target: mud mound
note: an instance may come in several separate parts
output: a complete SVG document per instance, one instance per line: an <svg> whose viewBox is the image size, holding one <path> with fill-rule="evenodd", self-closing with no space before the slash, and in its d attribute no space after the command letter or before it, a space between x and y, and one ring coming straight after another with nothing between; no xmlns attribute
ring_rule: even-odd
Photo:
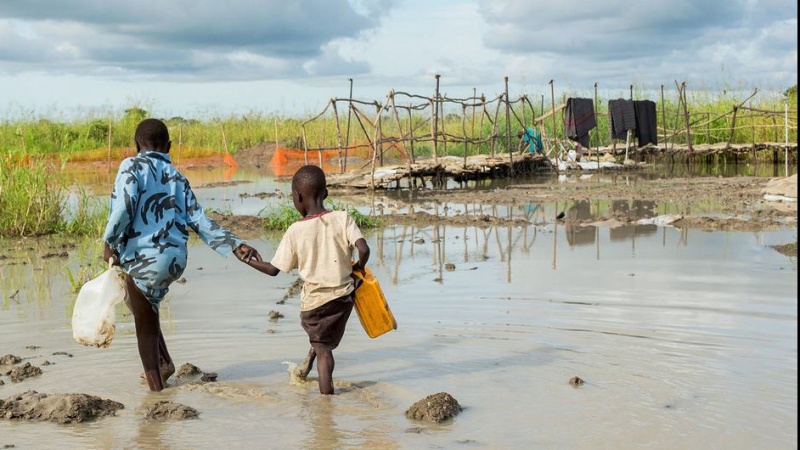
<svg viewBox="0 0 800 450"><path fill-rule="evenodd" d="M243 215L225 215L212 212L208 212L207 215L221 226L233 232L239 236L245 238L257 237L264 233L265 227L265 222L263 218L255 216Z"/></svg>
<svg viewBox="0 0 800 450"><path fill-rule="evenodd" d="M34 391L29 391L0 401L0 419L12 420L47 421L62 424L84 422L115 414L117 410L125 408L122 403L85 394L45 394Z"/></svg>
<svg viewBox="0 0 800 450"><path fill-rule="evenodd" d="M248 166L260 167L268 165L268 164L274 153L277 144L270 142L262 142L250 148L237 150L233 156L237 164L241 166Z"/></svg>
<svg viewBox="0 0 800 450"><path fill-rule="evenodd" d="M200 375L202 372L198 367L190 363L184 363L179 369L176 375L179 378L189 377L193 376Z"/></svg>
<svg viewBox="0 0 800 450"><path fill-rule="evenodd" d="M217 373L213 372L205 372L200 369L196 366L190 363L184 363L179 369L177 373L177 377L183 379L196 378L199 376L201 381L206 382L215 382L217 379Z"/></svg>
<svg viewBox="0 0 800 450"><path fill-rule="evenodd" d="M1 357L0 358L0 365L12 365L21 362L21 358L18 356L10 354L8 354Z"/></svg>
<svg viewBox="0 0 800 450"><path fill-rule="evenodd" d="M42 370L38 367L31 364L28 362L23 365L15 367L8 374L12 382L19 382L31 377L38 376L42 374Z"/></svg>
<svg viewBox="0 0 800 450"><path fill-rule="evenodd" d="M165 401L160 401L151 407L147 412L144 419L153 420L165 420L174 419L178 420L198 418L199 412L193 408L182 404Z"/></svg>
<svg viewBox="0 0 800 450"><path fill-rule="evenodd" d="M436 423L440 423L455 416L463 410L459 403L449 393L441 392L436 394L430 395L414 403L405 413L406 417L413 420L422 420Z"/></svg>

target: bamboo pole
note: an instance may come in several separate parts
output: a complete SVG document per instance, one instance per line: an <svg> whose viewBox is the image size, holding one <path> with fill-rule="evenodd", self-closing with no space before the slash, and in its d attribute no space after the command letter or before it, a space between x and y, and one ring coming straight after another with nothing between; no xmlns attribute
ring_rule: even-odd
<svg viewBox="0 0 800 450"><path fill-rule="evenodd" d="M665 85L661 84L661 99L662 115L661 113L662 128L664 132L663 137L664 142L663 143L664 147L666 148L667 139L666 134L666 118L665 109L664 90L664 86Z"/></svg>
<svg viewBox="0 0 800 450"><path fill-rule="evenodd" d="M785 148L784 146L785 156L785 176L787 177L789 176L788 161L788 132L789 128L788 121L788 100L784 99L784 140Z"/></svg>
<svg viewBox="0 0 800 450"><path fill-rule="evenodd" d="M481 99L482 113L480 117L479 128L479 130L482 137L483 124L484 120L484 118L487 115L486 106L485 94L481 94ZM473 119L473 124L474 122L474 117Z"/></svg>
<svg viewBox="0 0 800 450"><path fill-rule="evenodd" d="M469 142L466 129L466 111L467 105L462 105L462 132L464 139L464 145L463 168L466 169L467 165L467 160L468 148Z"/></svg>
<svg viewBox="0 0 800 450"><path fill-rule="evenodd" d="M495 156L495 144L497 136L497 124L501 102L501 97L499 97L497 104L493 121L493 126L491 140L491 157L494 158Z"/></svg>
<svg viewBox="0 0 800 450"><path fill-rule="evenodd" d="M687 140L687 144L689 152L693 152L690 120L687 102L685 88L686 90L686 83L687 82L683 81L678 88L680 100L679 104L682 104L683 108L684 117L686 126ZM735 119L735 111L734 113L734 121Z"/></svg>
<svg viewBox="0 0 800 450"><path fill-rule="evenodd" d="M346 144L344 158L344 170L346 170L347 163L347 159L350 145L350 132L351 124L352 104L353 82L353 78L348 78L350 85L348 101L348 114L347 123L346 140Z"/></svg>
<svg viewBox="0 0 800 450"><path fill-rule="evenodd" d="M725 148L730 148L736 127L736 121L738 110L742 108L744 104L756 95L758 91L757 87L753 92L753 93L740 103L733 106L733 111L732 120L729 137Z"/></svg>
<svg viewBox="0 0 800 450"><path fill-rule="evenodd" d="M436 73L435 77L436 81L436 85L435 96L433 102L432 109L432 130L433 146L434 160L438 165L438 131L437 127L439 102L439 89L440 75Z"/></svg>
<svg viewBox="0 0 800 450"><path fill-rule="evenodd" d="M410 105L407 110L408 112L409 136L410 140L410 160L412 164L415 162L414 149L414 143L415 141L413 133L413 122L412 109Z"/></svg>
<svg viewBox="0 0 800 450"><path fill-rule="evenodd" d="M593 100L594 108L597 113L598 109L598 84L596 81L594 84L594 96ZM598 135L596 153L597 167L598 172L601 170L600 163L599 139ZM595 136L597 136L597 132L595 132Z"/></svg>
<svg viewBox="0 0 800 450"><path fill-rule="evenodd" d="M554 143L557 135L557 128L555 110L554 86L554 85L554 81L552 78L549 83L551 91L551 105L552 109L551 111L552 115L553 129L552 139L554 139ZM556 148L556 158L558 158L558 151Z"/></svg>
<svg viewBox="0 0 800 450"><path fill-rule="evenodd" d="M395 102L395 92L393 89L390 94L392 111L393 111L396 123L398 127L403 148L405 148L406 137L404 132L402 126ZM407 167L410 174L411 170L411 160L407 152L403 151L406 155Z"/></svg>
<svg viewBox="0 0 800 450"><path fill-rule="evenodd" d="M506 143L509 155L509 177L513 178L514 167L513 164L513 154L511 146L511 135L510 124L511 120L510 113L510 103L508 93L508 76L504 76L504 87L505 85L504 93L506 108Z"/></svg>
<svg viewBox="0 0 800 450"><path fill-rule="evenodd" d="M342 141L342 137L339 123L338 112L335 100L332 100L333 111L335 122L336 131L338 148L338 153L340 173L345 173L345 167L343 157Z"/></svg>
<svg viewBox="0 0 800 450"><path fill-rule="evenodd" d="M447 98L446 97L446 92L444 95L439 97L438 118L439 123L441 124L440 129L440 133L442 137L442 152L443 156L447 156L447 142L448 144L446 129L445 117L444 112L443 97Z"/></svg>

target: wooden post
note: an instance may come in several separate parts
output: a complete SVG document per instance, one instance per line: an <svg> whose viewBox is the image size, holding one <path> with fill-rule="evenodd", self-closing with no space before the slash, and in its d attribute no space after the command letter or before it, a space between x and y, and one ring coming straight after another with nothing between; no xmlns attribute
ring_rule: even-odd
<svg viewBox="0 0 800 450"><path fill-rule="evenodd" d="M598 88L598 84L596 81L594 84L594 102L595 114L597 115L598 109L599 111L598 104L598 94L597 92ZM596 144L597 142L596 153L596 158L598 166L597 169L599 172L601 168L600 164L599 139L599 135ZM595 135L596 137L598 132L596 132Z"/></svg>
<svg viewBox="0 0 800 450"><path fill-rule="evenodd" d="M408 155L405 151L405 145L406 137L404 133L395 102L395 92L393 89L390 93L391 101L391 106L394 113L395 120L399 130L400 134L402 148L404 153L406 153L407 167L408 167L409 175L410 177L411 169L411 160Z"/></svg>
<svg viewBox="0 0 800 450"><path fill-rule="evenodd" d="M497 98L497 104L493 121L493 127L491 139L491 157L494 158L495 156L495 145L497 134L497 125L499 114L499 112L502 100L502 96Z"/></svg>
<svg viewBox="0 0 800 450"><path fill-rule="evenodd" d="M308 147L307 143L306 134L305 124L303 124L301 128L302 133L302 137L304 152L304 164L308 166Z"/></svg>
<svg viewBox="0 0 800 450"><path fill-rule="evenodd" d="M784 140L785 148L784 146L785 154L784 158L785 160L785 177L789 177L788 166L788 132L789 128L788 121L788 100L785 99L784 104L785 108L784 113L785 122L784 120Z"/></svg>
<svg viewBox="0 0 800 450"><path fill-rule="evenodd" d="M447 139L445 119L443 103L443 97L447 97L445 92L444 96L439 96L438 116L438 121L440 125L440 133L442 137L442 152L443 156L447 156Z"/></svg>
<svg viewBox="0 0 800 450"><path fill-rule="evenodd" d="M479 132L480 136L479 141L483 140L482 139L482 134L484 117L486 116L486 107L485 94L482 94L481 97L482 113L480 117L479 128ZM473 118L473 122L474 124L474 120Z"/></svg>
<svg viewBox="0 0 800 450"><path fill-rule="evenodd" d="M682 102L684 116L687 135L687 144L689 152L693 152L690 120L685 90L686 86L686 82L684 80L678 87L679 96L681 104ZM677 86L677 80L676 83Z"/></svg>
<svg viewBox="0 0 800 450"><path fill-rule="evenodd" d="M440 75L436 73L435 77L436 81L436 87L434 100L433 105L432 129L434 161L438 165L438 119L439 97L439 87Z"/></svg>
<svg viewBox="0 0 800 450"><path fill-rule="evenodd" d="M541 94L541 101L540 112L540 116L544 115L544 110L543 112L544 104L544 94Z"/></svg>
<svg viewBox="0 0 800 450"><path fill-rule="evenodd" d="M384 159L382 127L382 113L384 109L383 106L379 106L377 112L377 117L375 122L376 132L376 138L375 140L376 150L379 154L380 162L380 166L383 167L384 163Z"/></svg>
<svg viewBox="0 0 800 450"><path fill-rule="evenodd" d="M468 148L469 142L466 130L466 111L467 105L462 104L462 132L464 141L464 145L463 168L466 169L467 164L467 160Z"/></svg>
<svg viewBox="0 0 800 450"><path fill-rule="evenodd" d="M333 112L335 121L338 149L338 153L340 173L344 173L345 169L343 157L342 141L342 137L339 123L337 107L336 103L336 99L332 99Z"/></svg>
<svg viewBox="0 0 800 450"><path fill-rule="evenodd" d="M556 143L557 129L555 109L554 90L554 80L551 79L549 82L551 91L551 105L552 109L551 110L553 126L553 132L551 136L554 141L554 146ZM557 147L555 153L557 160L559 153Z"/></svg>
<svg viewBox="0 0 800 450"><path fill-rule="evenodd" d="M666 149L666 120L665 109L664 90L664 86L662 83L661 88L661 102L662 112L661 116L662 128L664 132L663 137L663 144Z"/></svg>
<svg viewBox="0 0 800 450"><path fill-rule="evenodd" d="M353 80L352 78L348 78L350 85L349 91L348 106L348 113L347 124L346 137L345 141L346 143L344 155L344 165L343 163L344 170L346 170L347 160L350 142L349 140L350 134L350 129L352 109Z"/></svg>
<svg viewBox="0 0 800 450"><path fill-rule="evenodd" d="M473 139L475 138L475 110L477 101L476 92L476 88L473 88L472 105L471 131L471 135L470 138ZM478 153L476 150L476 154Z"/></svg>
<svg viewBox="0 0 800 450"><path fill-rule="evenodd" d="M410 161L412 164L415 162L414 149L414 142L415 140L413 134L412 106L413 105L409 104L408 111L409 135L410 145Z"/></svg>
<svg viewBox="0 0 800 450"><path fill-rule="evenodd" d="M628 129L626 133L625 157L624 161L627 162L629 158L628 156L630 143L631 142L632 130Z"/></svg>
<svg viewBox="0 0 800 450"><path fill-rule="evenodd" d="M511 145L510 114L510 104L508 90L508 76L505 76L504 79L505 91L504 95L506 106L506 142L509 155L509 176L513 178L514 167L513 164L513 154Z"/></svg>

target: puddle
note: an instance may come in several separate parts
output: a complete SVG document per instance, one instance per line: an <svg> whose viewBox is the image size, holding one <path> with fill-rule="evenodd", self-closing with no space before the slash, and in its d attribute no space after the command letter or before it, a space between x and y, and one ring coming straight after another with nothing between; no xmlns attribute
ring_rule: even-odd
<svg viewBox="0 0 800 450"><path fill-rule="evenodd" d="M487 226L415 223L395 225L367 233L372 252L370 263L398 322L397 330L370 340L353 314L336 357L335 383L339 396L319 396L313 369L307 383L292 383L286 366L302 361L309 347L299 323L298 296L285 296L296 277L290 273L268 278L231 258L225 259L193 239L184 283L174 284L160 311L163 329L171 355L178 362L190 361L218 376L217 382L197 385L174 380L164 392L151 394L137 376L141 370L131 316L120 304L115 341L106 349L85 348L71 340L70 319L75 295L67 273L102 271L99 246L90 239L65 248L68 258L40 258L61 245L45 239L3 244L7 258L0 260L0 355L13 354L35 366L51 361L42 375L14 383L1 374L0 399L27 391L85 393L120 402L126 407L97 424L60 425L0 422L0 445L39 448L57 440L64 447L204 448L229 445L232 436L243 445L282 448L452 448L464 443L483 448L562 448L631 447L690 448L733 446L740 448L794 448L797 438L797 259L777 252L772 246L797 241L796 229L765 232L704 231L652 225L590 225L600 217L645 218L671 213L670 205L641 201L491 205L425 202L412 206L430 213L476 215L488 211L503 218L526 218L530 225L491 224ZM239 197L239 193L273 192L287 187L285 181L267 178L255 182L197 189L204 206L225 199L239 215L256 210L275 198ZM416 400L444 390L457 399L464 412L443 424L411 423L403 414ZM144 421L142 411L164 400L201 410L199 421ZM278 243L262 235L249 241L268 259ZM399 212L410 207L389 196L374 203ZM273 309L285 316L279 321L268 320ZM369 198L360 208L376 208ZM578 390L570 380L583 380ZM562 211L564 221L553 220Z"/></svg>

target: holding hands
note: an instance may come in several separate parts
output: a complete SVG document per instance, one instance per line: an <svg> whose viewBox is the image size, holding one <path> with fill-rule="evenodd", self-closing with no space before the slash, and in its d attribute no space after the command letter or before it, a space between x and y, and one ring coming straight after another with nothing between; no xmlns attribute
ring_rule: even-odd
<svg viewBox="0 0 800 450"><path fill-rule="evenodd" d="M262 262L262 258L257 250L247 244L242 244L234 250L235 257L241 261L248 264L252 261Z"/></svg>

